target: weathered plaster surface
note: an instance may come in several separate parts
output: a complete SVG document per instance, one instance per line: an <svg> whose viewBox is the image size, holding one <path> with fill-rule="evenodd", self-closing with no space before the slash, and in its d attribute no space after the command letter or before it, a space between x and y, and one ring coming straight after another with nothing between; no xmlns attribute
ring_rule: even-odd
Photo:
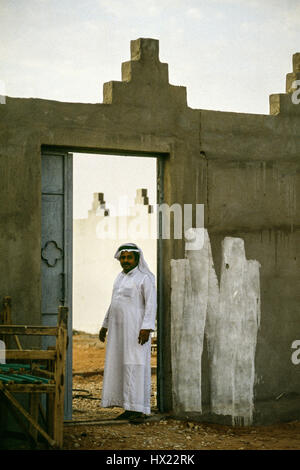
<svg viewBox="0 0 300 470"><path fill-rule="evenodd" d="M255 356L258 330L260 323L260 299L259 262L246 259L243 239L226 237L223 242L223 248L219 302L219 308L214 331L215 336L212 347L211 370L211 398L212 412L224 415L230 415L235 423L252 424L254 404Z"/></svg>
<svg viewBox="0 0 300 470"><path fill-rule="evenodd" d="M255 359L257 336L260 323L260 301L259 262L246 259L243 239L227 237L222 241L222 262L220 288L216 277L207 229L189 230L187 234L195 232L195 247L189 241L186 245L186 258L182 260L171 260L171 315L172 333L171 337L174 409L179 412L202 412L202 391L201 386L203 345L205 336L207 341L210 390L210 412L218 415L231 416L233 424L252 424L254 405ZM197 239L202 241L196 248Z"/></svg>

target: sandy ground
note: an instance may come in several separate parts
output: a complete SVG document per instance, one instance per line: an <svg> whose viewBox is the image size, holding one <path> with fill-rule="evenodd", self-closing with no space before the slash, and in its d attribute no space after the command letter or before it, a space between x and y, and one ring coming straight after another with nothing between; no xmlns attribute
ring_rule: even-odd
<svg viewBox="0 0 300 470"><path fill-rule="evenodd" d="M140 450L144 449L159 450L282 450L293 450L300 449L300 422L296 421L271 426L235 427L176 420L158 414L156 406L156 375L152 374L152 390L151 403L154 421L137 425L120 422L112 424L105 424L105 420L112 419L122 412L121 408L103 409L100 405L105 353L105 348L95 335L78 334L73 336L73 423L65 423L64 430L64 450ZM153 369L156 364L156 356L152 355L152 362Z"/></svg>

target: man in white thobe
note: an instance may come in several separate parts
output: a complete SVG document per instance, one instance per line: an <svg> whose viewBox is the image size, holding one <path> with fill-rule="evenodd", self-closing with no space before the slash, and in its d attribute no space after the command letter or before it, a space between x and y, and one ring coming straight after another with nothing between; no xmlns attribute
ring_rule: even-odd
<svg viewBox="0 0 300 470"><path fill-rule="evenodd" d="M114 281L111 303L104 319L99 335L99 339L104 342L108 329L108 338L107 342L101 407L107 407L115 406L124 408L125 412L115 419L131 419L150 414L151 378L151 331L155 331L155 323L157 302L156 295L155 278L144 259L142 251L136 244L129 243L119 247L114 257L119 260L123 270Z"/></svg>

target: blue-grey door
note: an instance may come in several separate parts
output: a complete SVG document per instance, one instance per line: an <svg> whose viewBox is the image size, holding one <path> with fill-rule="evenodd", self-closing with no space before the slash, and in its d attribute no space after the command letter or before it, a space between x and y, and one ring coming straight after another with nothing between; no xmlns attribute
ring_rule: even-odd
<svg viewBox="0 0 300 470"><path fill-rule="evenodd" d="M42 220L41 265L42 293L42 325L56 326L58 309L59 305L66 305L69 309L67 363L66 372L65 395L65 419L72 419L72 179L72 153L42 152ZM43 348L54 345L55 338L43 337Z"/></svg>

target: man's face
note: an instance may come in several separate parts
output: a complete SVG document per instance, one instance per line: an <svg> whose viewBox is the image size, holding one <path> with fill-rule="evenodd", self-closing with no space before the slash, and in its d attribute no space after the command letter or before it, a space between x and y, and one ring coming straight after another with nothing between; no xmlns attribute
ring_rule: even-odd
<svg viewBox="0 0 300 470"><path fill-rule="evenodd" d="M128 272L137 266L138 262L137 260L136 262L135 256L133 252L123 251L120 256L119 260L124 272L126 273Z"/></svg>

